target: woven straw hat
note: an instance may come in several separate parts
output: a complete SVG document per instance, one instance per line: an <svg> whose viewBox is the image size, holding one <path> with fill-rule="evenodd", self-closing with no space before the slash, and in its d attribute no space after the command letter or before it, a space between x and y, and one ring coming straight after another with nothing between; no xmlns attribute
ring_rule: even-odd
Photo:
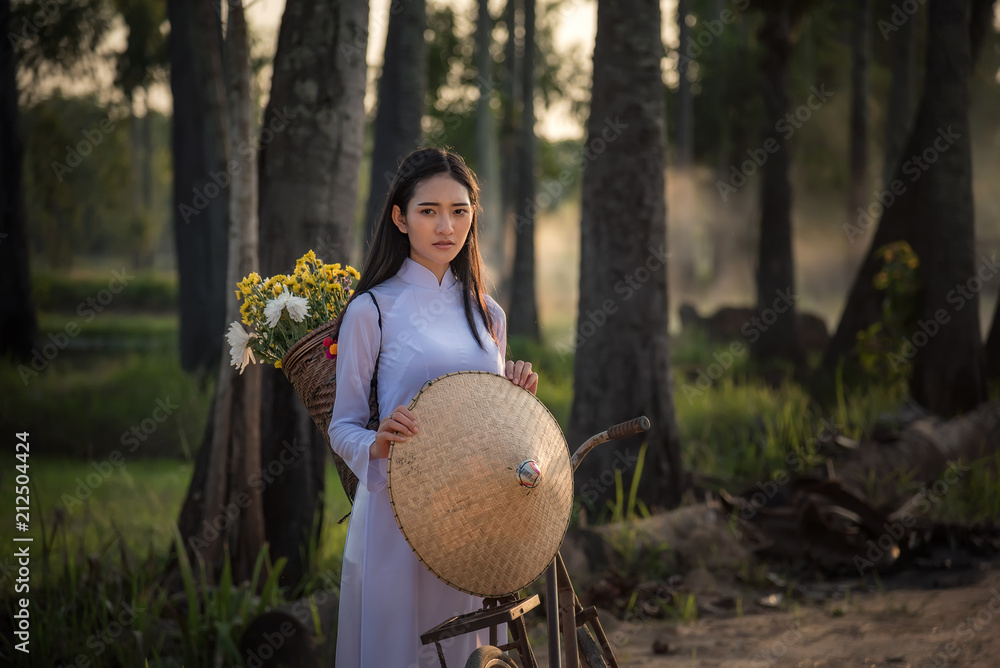
<svg viewBox="0 0 1000 668"><path fill-rule="evenodd" d="M567 442L555 418L534 395L500 375L477 371L465 371L445 375L428 382L407 406L418 419L419 432L391 446L388 465L388 489L397 523L414 552L430 571L453 588L482 597L512 594L535 581L557 554L569 525L573 493L573 474Z"/></svg>

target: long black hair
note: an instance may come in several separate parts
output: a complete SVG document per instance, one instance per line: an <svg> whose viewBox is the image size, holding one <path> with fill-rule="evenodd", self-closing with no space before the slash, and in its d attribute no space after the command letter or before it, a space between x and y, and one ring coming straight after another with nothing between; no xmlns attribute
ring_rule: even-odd
<svg viewBox="0 0 1000 668"><path fill-rule="evenodd" d="M478 234L479 206L479 185L475 175L460 155L436 147L414 150L402 161L391 184L379 219L375 228L375 234L363 264L358 285L337 319L338 330L348 305L359 295L396 274L410 253L409 236L398 229L392 219L393 206L398 205L404 213L418 186L427 179L442 174L448 174L469 191L472 222L465 244L450 264L451 269L463 286L463 301L466 318L477 344L486 350L476 328L473 305L480 314L495 343L499 346L498 326L486 304L483 263L479 250Z"/></svg>

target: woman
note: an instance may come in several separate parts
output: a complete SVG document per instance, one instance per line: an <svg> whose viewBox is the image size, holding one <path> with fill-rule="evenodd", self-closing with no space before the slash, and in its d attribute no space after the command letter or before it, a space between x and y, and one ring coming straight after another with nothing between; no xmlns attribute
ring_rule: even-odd
<svg viewBox="0 0 1000 668"><path fill-rule="evenodd" d="M343 314L338 343L336 400L329 429L332 446L359 478L344 553L337 645L337 666L347 668L408 668L439 666L434 645L423 646L418 636L451 617L479 609L483 599L458 591L438 579L418 560L400 532L391 508L387 487L387 459L391 442L419 433L418 420L405 406L427 380L461 370L479 370L502 374L534 395L538 378L527 361L506 361L506 318L502 309L483 289L483 263L478 248L478 185L473 174L459 155L438 149L421 149L404 158L391 185L359 283ZM449 666L461 666L477 646L488 644L488 629L441 642ZM377 364L377 399L381 418L377 432L368 431L370 383Z"/></svg>

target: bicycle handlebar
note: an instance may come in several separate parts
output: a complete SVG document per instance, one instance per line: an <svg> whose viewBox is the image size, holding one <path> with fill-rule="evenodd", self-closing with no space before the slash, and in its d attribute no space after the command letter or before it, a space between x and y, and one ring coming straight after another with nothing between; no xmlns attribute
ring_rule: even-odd
<svg viewBox="0 0 1000 668"><path fill-rule="evenodd" d="M589 439L572 455L571 462L574 472L584 457L598 444L611 440L617 440L646 431L650 428L650 420L645 416L641 416L631 420L617 424L608 429L593 436Z"/></svg>
<svg viewBox="0 0 1000 668"><path fill-rule="evenodd" d="M645 416L640 416L629 421L618 424L612 427L607 430L608 436L610 440L618 440L650 429L650 420Z"/></svg>

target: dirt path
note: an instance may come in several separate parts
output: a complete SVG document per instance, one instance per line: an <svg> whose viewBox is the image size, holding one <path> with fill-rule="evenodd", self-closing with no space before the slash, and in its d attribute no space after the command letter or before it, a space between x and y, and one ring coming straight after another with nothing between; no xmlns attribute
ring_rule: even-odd
<svg viewBox="0 0 1000 668"><path fill-rule="evenodd" d="M622 665L639 668L680 666L740 668L770 666L794 666L825 667L848 666L916 668L947 666L971 666L989 668L1000 666L1000 562L980 564L976 571L928 573L900 576L886 583L886 590L854 594L820 603L793 602L780 611L766 611L752 603L753 613L701 614L696 622L685 624L652 619L641 623L617 621L604 614L600 615ZM545 666L544 645L536 646L539 661ZM654 653L653 646L668 648L665 654Z"/></svg>

